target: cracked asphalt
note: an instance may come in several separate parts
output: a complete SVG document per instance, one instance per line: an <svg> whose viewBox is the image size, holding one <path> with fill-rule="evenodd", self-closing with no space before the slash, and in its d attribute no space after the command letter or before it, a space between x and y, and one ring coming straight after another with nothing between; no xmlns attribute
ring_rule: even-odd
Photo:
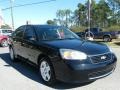
<svg viewBox="0 0 120 90"><path fill-rule="evenodd" d="M81 90L120 90L120 47L112 47L113 53L114 51L118 58L116 70L112 74L105 78L101 79L98 80L92 83L81 84L77 85L62 83L63 82L58 82L57 84L52 87L47 87L49 86L44 85L39 77L39 75L37 69L23 62L18 62L14 63L10 61L10 58L8 48L4 48L0 47L0 90L47 90L60 89L64 89Z"/></svg>

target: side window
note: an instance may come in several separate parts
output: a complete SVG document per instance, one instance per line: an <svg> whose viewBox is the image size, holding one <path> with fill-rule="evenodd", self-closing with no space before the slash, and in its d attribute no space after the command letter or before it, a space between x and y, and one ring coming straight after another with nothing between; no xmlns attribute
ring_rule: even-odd
<svg viewBox="0 0 120 90"><path fill-rule="evenodd" d="M24 39L29 40L36 40L36 36L34 31L32 27L28 26L27 25L24 35Z"/></svg>
<svg viewBox="0 0 120 90"><path fill-rule="evenodd" d="M39 28L39 35L38 35L40 40L44 40L45 39L45 35L46 35L45 32L44 32L45 30L42 29L42 28ZM45 34L45 35L44 35Z"/></svg>
<svg viewBox="0 0 120 90"><path fill-rule="evenodd" d="M85 32L88 32L88 29L86 29Z"/></svg>
<svg viewBox="0 0 120 90"><path fill-rule="evenodd" d="M37 35L40 41L41 40L46 40L46 28L36 27Z"/></svg>
<svg viewBox="0 0 120 90"><path fill-rule="evenodd" d="M93 33L97 33L98 32L97 28L91 28L91 32Z"/></svg>
<svg viewBox="0 0 120 90"><path fill-rule="evenodd" d="M22 38L24 33L24 27L22 27L24 26L20 27L17 29L16 30L12 35L12 36L20 38Z"/></svg>

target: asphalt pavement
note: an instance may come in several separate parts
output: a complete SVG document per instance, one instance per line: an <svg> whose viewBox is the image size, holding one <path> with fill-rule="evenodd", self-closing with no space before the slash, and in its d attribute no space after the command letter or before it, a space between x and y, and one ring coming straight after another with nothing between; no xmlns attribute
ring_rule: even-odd
<svg viewBox="0 0 120 90"><path fill-rule="evenodd" d="M70 84L59 82L55 85L53 87L49 87L45 85L44 85L39 76L38 71L37 69L23 62L18 62L14 63L10 61L10 58L8 48L4 48L0 47L0 90L47 90L60 89L64 89L81 90L120 90L120 47L112 47L113 53L114 51L117 56L118 60L116 69L112 74L105 78L97 80L97 81L90 83L76 85L74 84Z"/></svg>

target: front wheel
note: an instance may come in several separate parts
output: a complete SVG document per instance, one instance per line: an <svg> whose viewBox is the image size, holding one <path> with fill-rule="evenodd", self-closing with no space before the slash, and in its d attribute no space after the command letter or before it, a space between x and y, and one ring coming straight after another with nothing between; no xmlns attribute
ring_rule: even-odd
<svg viewBox="0 0 120 90"><path fill-rule="evenodd" d="M39 65L39 69L40 75L44 83L48 85L53 85L56 81L53 67L49 59L47 58L42 58L40 61Z"/></svg>

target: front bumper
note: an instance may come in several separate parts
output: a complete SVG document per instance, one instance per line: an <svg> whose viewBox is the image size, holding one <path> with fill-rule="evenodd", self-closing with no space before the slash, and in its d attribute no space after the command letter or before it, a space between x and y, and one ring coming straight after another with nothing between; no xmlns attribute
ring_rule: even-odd
<svg viewBox="0 0 120 90"><path fill-rule="evenodd" d="M111 61L98 64L93 64L84 62L76 61L72 61L60 60L54 63L53 64L55 71L56 79L57 79L64 82L73 83L81 83L85 82L94 81L100 78L106 77L107 76L113 72L115 70L117 58L115 56Z"/></svg>

